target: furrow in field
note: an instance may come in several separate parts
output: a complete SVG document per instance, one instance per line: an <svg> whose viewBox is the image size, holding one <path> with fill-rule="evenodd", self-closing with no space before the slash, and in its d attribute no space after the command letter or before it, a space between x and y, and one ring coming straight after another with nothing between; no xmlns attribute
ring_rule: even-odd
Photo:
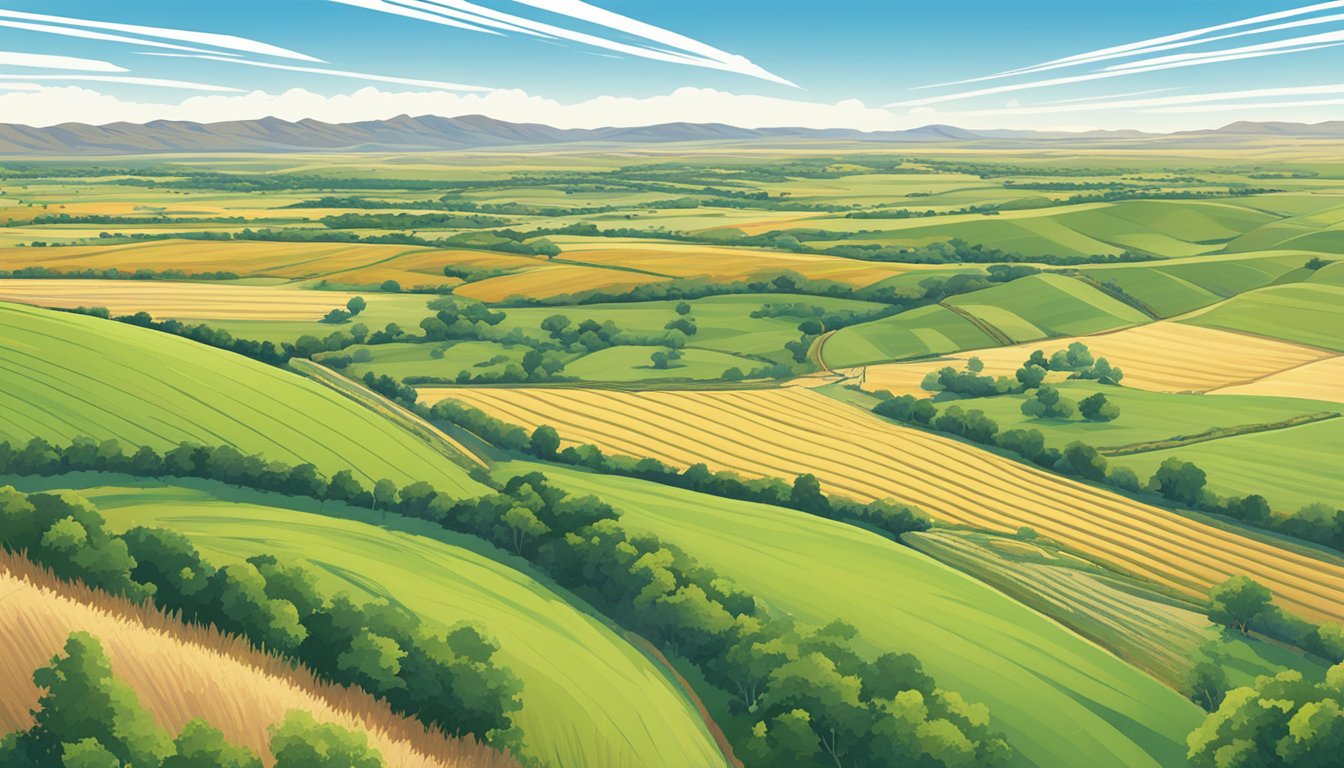
<svg viewBox="0 0 1344 768"><path fill-rule="evenodd" d="M1344 618L1344 565L1282 548L1098 489L936 435L895 425L801 387L778 390L621 392L573 389L456 389L453 395L529 427L551 422L569 440L594 443L608 451L652 456L681 467L696 461L748 474L790 477L801 472L815 473L829 489L863 500L888 497L919 506L939 518L999 530L1029 526L1054 539L1130 571L1196 595L1230 575L1246 572L1272 588L1286 607L1313 618Z"/></svg>

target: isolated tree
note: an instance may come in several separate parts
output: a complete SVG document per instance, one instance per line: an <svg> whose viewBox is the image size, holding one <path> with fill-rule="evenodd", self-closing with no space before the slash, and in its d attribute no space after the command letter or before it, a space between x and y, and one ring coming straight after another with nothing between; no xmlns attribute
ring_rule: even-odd
<svg viewBox="0 0 1344 768"><path fill-rule="evenodd" d="M971 356L966 363L966 369L974 373L979 373L983 371L984 367L983 361L977 356Z"/></svg>
<svg viewBox="0 0 1344 768"><path fill-rule="evenodd" d="M1233 628L1246 635L1254 624L1276 615L1277 610L1272 604L1272 594L1266 587L1245 576L1234 576L1210 589L1208 617L1212 622Z"/></svg>
<svg viewBox="0 0 1344 768"><path fill-rule="evenodd" d="M354 296L348 300L346 306L350 316L358 316L367 306L365 299L360 296Z"/></svg>
<svg viewBox="0 0 1344 768"><path fill-rule="evenodd" d="M691 313L692 309L692 305L685 301L680 301L675 306L675 312L679 315L685 316Z"/></svg>
<svg viewBox="0 0 1344 768"><path fill-rule="evenodd" d="M1095 393L1078 401L1078 410L1086 420L1107 422L1115 420L1120 414L1119 406L1109 401L1103 393Z"/></svg>
<svg viewBox="0 0 1344 768"><path fill-rule="evenodd" d="M529 444L530 452L542 459L553 459L557 455L561 442L558 432L552 427L548 425L540 425L535 429L530 437Z"/></svg>
<svg viewBox="0 0 1344 768"><path fill-rule="evenodd" d="M347 321L351 317L350 313L343 309L335 308L325 314L321 322L329 324L335 324Z"/></svg>
<svg viewBox="0 0 1344 768"><path fill-rule="evenodd" d="M401 291L401 286L397 281L389 279L380 284L381 291L397 293Z"/></svg>
<svg viewBox="0 0 1344 768"><path fill-rule="evenodd" d="M825 515L830 513L830 502L823 493L818 479L813 474L801 474L796 477L792 487L789 499L789 505L797 509L815 514Z"/></svg>
<svg viewBox="0 0 1344 768"><path fill-rule="evenodd" d="M1044 380L1047 373L1046 368L1033 364L1029 364L1019 368L1016 372L1015 377L1022 387L1023 390L1030 390L1039 387Z"/></svg>
<svg viewBox="0 0 1344 768"><path fill-rule="evenodd" d="M1205 658L1196 663L1187 675L1187 687L1189 698L1208 712L1216 710L1221 703L1229 687L1228 677L1218 658L1209 659Z"/></svg>
<svg viewBox="0 0 1344 768"><path fill-rule="evenodd" d="M1191 506L1197 506L1203 499L1203 492L1207 479L1206 474L1194 464L1173 457L1164 460L1148 483L1149 489L1175 501Z"/></svg>

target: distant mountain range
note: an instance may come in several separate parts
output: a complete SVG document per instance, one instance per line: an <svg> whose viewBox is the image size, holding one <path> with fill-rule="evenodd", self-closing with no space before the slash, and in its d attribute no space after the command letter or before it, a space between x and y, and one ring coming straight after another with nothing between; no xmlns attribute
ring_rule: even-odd
<svg viewBox="0 0 1344 768"><path fill-rule="evenodd" d="M38 156L229 152L362 151L437 151L582 144L629 145L699 142L717 143L818 141L876 143L998 145L1042 142L1119 145L1158 142L1196 143L1283 138L1344 139L1344 120L1312 125L1276 122L1237 122L1216 130L1153 134L1131 131L1097 131L1078 133L995 130L973 131L945 125L930 125L909 130L868 132L846 129L771 128L747 129L723 124L669 123L649 126L590 129L561 129L539 124L507 122L477 115L447 118L432 116L411 117L405 115L386 120L334 124L308 119L292 122L275 118L211 123L160 120L143 124L119 123L97 126L74 123L39 128L14 124L0 124L0 155Z"/></svg>

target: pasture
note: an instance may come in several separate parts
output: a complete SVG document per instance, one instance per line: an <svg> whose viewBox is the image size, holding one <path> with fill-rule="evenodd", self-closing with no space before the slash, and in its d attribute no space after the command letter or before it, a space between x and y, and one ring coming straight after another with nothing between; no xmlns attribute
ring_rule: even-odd
<svg viewBox="0 0 1344 768"><path fill-rule="evenodd" d="M0 303L0 384L10 404L0 416L0 439L23 443L36 436L61 444L79 436L118 440L128 448L146 444L161 450L188 441L207 445L232 444L241 451L292 464L313 463L322 474L351 468L367 486L384 477L403 483L424 479L448 491L471 496L485 491L460 465L444 457L417 436L335 392L298 375L179 337L97 318Z"/></svg>
<svg viewBox="0 0 1344 768"><path fill-rule="evenodd" d="M941 521L1009 533L1025 525L1081 553L1183 593L1197 597L1233 574L1247 574L1271 589L1283 607L1312 620L1344 620L1344 558L1294 546L1286 541L1191 514L1180 514L1045 471L956 440L888 422L860 408L839 402L811 390L797 387L771 390L631 392L572 389L454 389L451 395L509 422L532 428L545 423L555 427L564 441L595 444L607 453L652 457L681 468L697 462L751 476L789 477L812 472L827 490L861 500L890 498L919 507Z"/></svg>
<svg viewBox="0 0 1344 768"><path fill-rule="evenodd" d="M579 494L596 494L621 511L626 524L651 532L683 549L759 596L771 608L817 626L839 618L858 628L864 650L873 654L892 650L916 654L943 685L988 706L997 728L1004 729L1025 765L1051 766L1069 763L1070 755L1087 754L1099 766L1167 766L1182 754L1182 734L1197 717L1197 710L1178 694L1051 621L988 588L876 533L792 510L713 497L628 478L594 475L568 468L511 462L496 469L500 477L541 468L558 484Z"/></svg>

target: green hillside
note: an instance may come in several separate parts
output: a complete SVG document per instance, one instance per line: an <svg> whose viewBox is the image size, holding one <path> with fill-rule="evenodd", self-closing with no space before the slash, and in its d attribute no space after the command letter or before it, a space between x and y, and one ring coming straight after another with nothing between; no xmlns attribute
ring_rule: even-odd
<svg viewBox="0 0 1344 768"><path fill-rule="evenodd" d="M479 624L500 642L500 660L523 680L523 707L516 720L524 735L525 754L549 765L653 766L724 765L724 760L697 712L667 675L580 602L495 559L501 554L472 537L449 533L432 524L328 504L319 513L316 503L269 494L228 491L213 483L162 484L137 478L125 484L100 485L115 476L89 475L80 492L97 505L115 529L143 525L176 529L189 537L210 559L223 564L264 552L307 564L329 591L348 591L359 599L385 598L446 629L462 621ZM49 487L66 487L80 475L41 481Z"/></svg>
<svg viewBox="0 0 1344 768"><path fill-rule="evenodd" d="M966 349L994 346L995 340L969 320L943 306L930 305L885 318L840 329L826 339L823 354L828 367L843 367L936 354L945 354Z"/></svg>
<svg viewBox="0 0 1344 768"><path fill-rule="evenodd" d="M0 439L25 442L35 435L57 443L79 436L118 440L128 446L149 445L162 450L184 441L213 445L230 443L242 451L293 464L310 462L327 475L349 467L368 484L385 477L401 483L424 479L443 489L468 495L486 492L484 487L469 478L466 469L445 458L414 435L343 396L298 375L179 337L92 317L0 303L0 384L9 405L0 416Z"/></svg>
<svg viewBox="0 0 1344 768"><path fill-rule="evenodd" d="M1245 332L1344 352L1344 286L1321 283L1300 283L1272 286L1242 294L1191 317L1184 322L1204 326Z"/></svg>
<svg viewBox="0 0 1344 768"><path fill-rule="evenodd" d="M1082 335L1146 322L1151 319L1136 309L1079 280L1055 274L1040 274L1012 281L992 288L952 297L945 302L977 317L1000 330L1015 342L1021 342L1056 336Z"/></svg>
<svg viewBox="0 0 1344 768"><path fill-rule="evenodd" d="M942 685L988 706L996 726L1004 730L1025 765L1069 766L1085 755L1090 766L1171 766L1183 762L1185 734L1199 721L1200 711L1178 694L1105 651L982 584L890 540L857 527L775 507L711 497L633 479L594 475L549 465L543 469L558 484L577 493L595 493L624 513L625 524L648 530L681 547L762 598L773 609L819 625L840 617L856 627L872 652L891 650L915 653ZM537 465L511 461L497 470L501 476L536 469Z"/></svg>

